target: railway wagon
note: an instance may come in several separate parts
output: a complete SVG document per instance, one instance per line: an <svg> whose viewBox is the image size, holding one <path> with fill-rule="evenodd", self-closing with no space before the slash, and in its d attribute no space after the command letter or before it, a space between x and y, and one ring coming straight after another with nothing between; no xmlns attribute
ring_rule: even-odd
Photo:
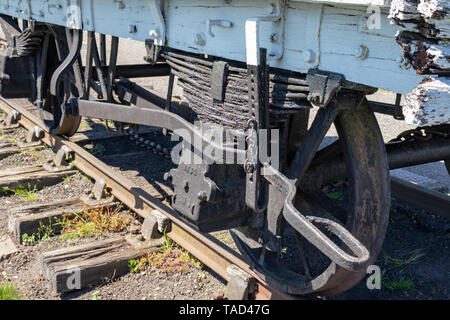
<svg viewBox="0 0 450 320"><path fill-rule="evenodd" d="M171 155L178 159L175 167L164 176L173 186L174 193L170 204L183 220L204 233L229 229L241 254L270 286L285 293L297 295L313 294L334 295L349 289L361 280L381 249L387 227L390 205L389 169L442 160L450 160L449 125L450 119L449 0L164 0L34 0L0 0L0 22L2 30L0 65L0 92L6 98L28 97L39 111L50 133L69 137L77 131L82 117L102 118L118 130L139 125L163 128L165 134L183 139L179 149ZM418 127L392 142L384 143L374 112L389 114ZM117 64L121 37L141 41L147 53L140 65L121 65ZM163 98L129 79L162 76L168 77L167 96ZM325 187L338 180L345 186L347 197L343 208L337 206L324 192ZM379 89L397 92L396 104L370 103L366 97ZM300 253L295 261L284 261L280 252L288 239L294 239ZM183 101L174 101L172 94L175 80L183 90ZM325 137L333 126L339 139L327 144ZM316 116L309 122L312 110ZM400 105L401 94L406 100Z"/></svg>

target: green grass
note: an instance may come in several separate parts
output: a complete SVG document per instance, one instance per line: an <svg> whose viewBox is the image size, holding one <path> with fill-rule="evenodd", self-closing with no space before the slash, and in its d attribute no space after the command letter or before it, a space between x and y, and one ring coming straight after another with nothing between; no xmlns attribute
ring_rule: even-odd
<svg viewBox="0 0 450 320"><path fill-rule="evenodd" d="M342 192L331 192L327 194L328 198L330 198L332 200L344 201L344 196Z"/></svg>
<svg viewBox="0 0 450 320"><path fill-rule="evenodd" d="M128 214L128 215L119 214L123 207L119 206L117 207L111 207L89 208L80 212L74 212L63 215L61 220L62 230L62 237L68 239L76 238L79 239L88 236L97 236L106 234L127 231L132 221L132 216Z"/></svg>
<svg viewBox="0 0 450 320"><path fill-rule="evenodd" d="M44 225L41 220L37 233L30 235L26 233L22 235L21 239L21 243L24 245L33 245L41 241L45 241L50 239L51 237L55 235L53 226L54 226L60 223L61 222L53 223L51 219L49 217L49 223L48 225Z"/></svg>
<svg viewBox="0 0 450 320"><path fill-rule="evenodd" d="M402 277L400 280L391 280L386 278L382 278L381 283L382 288L385 288L392 291L408 291L414 289L414 284L412 280L410 279L406 279Z"/></svg>
<svg viewBox="0 0 450 320"><path fill-rule="evenodd" d="M164 240L160 247L160 250L156 252L152 252L148 251L148 254L138 259L132 259L128 261L129 270L134 273L142 271L149 267L164 273L179 272L184 272L192 267L201 269L205 266L188 252L174 242L170 238L166 236L166 230L164 230Z"/></svg>
<svg viewBox="0 0 450 320"><path fill-rule="evenodd" d="M33 201L38 199L38 195L36 193L37 189L34 185L33 189L29 184L27 189L21 185L19 185L19 187L15 189L7 187L2 187L2 194L5 195L13 194L18 196L28 201Z"/></svg>
<svg viewBox="0 0 450 320"><path fill-rule="evenodd" d="M409 264L417 263L422 257L426 255L426 253L422 252L414 252L410 257L406 258L398 258L392 257L386 254L385 253L383 257L386 263L388 263L392 264L396 267L401 267L405 266Z"/></svg>
<svg viewBox="0 0 450 320"><path fill-rule="evenodd" d="M3 283L5 284L0 284L0 300L22 300L22 298L19 293L17 289L15 288L13 284L9 284Z"/></svg>

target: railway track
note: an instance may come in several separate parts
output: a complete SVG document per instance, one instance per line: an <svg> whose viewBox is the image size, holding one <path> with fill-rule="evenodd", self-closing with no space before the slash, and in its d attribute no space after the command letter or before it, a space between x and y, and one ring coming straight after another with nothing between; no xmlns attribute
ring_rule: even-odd
<svg viewBox="0 0 450 320"><path fill-rule="evenodd" d="M73 158L73 165L85 174L97 181L103 181L114 196L144 219L150 216L154 210L169 218L172 224L171 230L167 235L203 263L224 279L230 282L230 266L235 266L255 281L256 286L252 296L256 299L304 299L304 297L288 295L275 290L268 285L237 253L212 236L198 232L178 219L174 210L162 201L171 193L170 189L160 189L151 185L145 186L138 185L133 181L116 172L111 167L81 146L80 143L92 141L90 138L81 134L69 139L62 137L49 135L40 119L32 113L33 106L23 100L8 100L0 97L0 109L8 115L14 115L12 121L12 129L17 128L17 123L31 132L39 132L39 139L47 145L52 147L53 151L62 154L69 151ZM449 198L444 195L414 187L405 182L394 178L393 183L393 196L406 203L414 205L449 218L448 209L450 205ZM12 151L6 146L0 152L7 154ZM83 248L88 252L93 248ZM135 256L131 253L127 259Z"/></svg>
<svg viewBox="0 0 450 320"><path fill-rule="evenodd" d="M73 165L81 171L96 181L103 179L113 195L145 220L154 209L166 216L172 221L171 231L166 234L169 237L228 282L230 277L226 269L232 265L242 270L255 280L256 287L254 293L254 299L304 299L300 297L285 294L270 288L259 275L255 274L247 263L235 252L213 237L198 232L178 219L173 209L160 201L165 197L158 190L150 185L146 187L139 187L134 182L119 174L78 144L84 139L78 135L74 137L75 142L60 136L51 136L45 130L42 121L31 112L33 107L22 100L8 100L0 97L0 109L7 114L18 113L17 123L28 130L33 130L37 127L42 129L42 142L51 147L55 153L61 150L70 150L73 156Z"/></svg>

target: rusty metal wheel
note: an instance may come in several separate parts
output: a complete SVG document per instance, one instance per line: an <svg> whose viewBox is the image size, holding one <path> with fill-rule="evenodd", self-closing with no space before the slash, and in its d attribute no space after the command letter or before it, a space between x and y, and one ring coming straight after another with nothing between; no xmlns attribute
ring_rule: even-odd
<svg viewBox="0 0 450 320"><path fill-rule="evenodd" d="M266 251L251 233L255 231L248 228L231 230L232 235L241 253L254 267L255 272L262 276L270 286L286 293L301 295L311 294L318 295L334 295L349 289L360 281L366 274L366 267L374 262L382 246L387 228L390 205L390 191L389 172L385 148L380 130L375 117L366 100L359 108L340 111L334 122L339 137L337 141L317 152L305 176L299 185L295 204L297 209L304 215L330 217L342 223L370 252L370 259L359 272L354 272L346 270L338 266L310 244L285 223L283 236L284 247L290 240L292 250L298 250L297 259L293 262L283 262L283 253ZM327 162L343 154L347 175L347 195L346 208L340 208L323 193L322 189L328 182Z"/></svg>

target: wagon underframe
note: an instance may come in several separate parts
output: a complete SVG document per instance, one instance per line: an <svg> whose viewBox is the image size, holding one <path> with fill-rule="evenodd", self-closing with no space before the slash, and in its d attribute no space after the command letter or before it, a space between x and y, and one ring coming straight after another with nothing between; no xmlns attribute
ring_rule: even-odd
<svg viewBox="0 0 450 320"><path fill-rule="evenodd" d="M385 2L345 1L203 1L199 0L143 1L79 1L0 1L1 24L5 35L2 59L2 95L8 97L27 96L41 112L51 134L73 135L77 130L82 116L104 119L114 123L115 129L124 130L131 125L147 125L163 128L183 138L179 166L166 174L174 188L173 206L184 220L205 232L230 228L240 250L269 285L284 292L295 294L336 294L354 286L365 274L365 270L375 259L381 247L386 230L390 204L389 169L421 163L450 159L449 126L448 69L446 63L446 14L422 20L422 29L404 32L401 15ZM402 112L410 123L435 125L421 130L428 139L425 144L416 132L385 146L372 109L365 96L375 91L377 87L408 95ZM117 66L119 38L129 38L145 42L148 54L145 58L147 65ZM293 232L302 257L302 271L292 271L280 262L279 255L286 233ZM322 190L330 181L346 179L348 194L347 208L335 212ZM163 99L123 77L147 77L169 75L168 97ZM412 47L426 22L434 31L427 36L435 42L430 48L422 38L422 64L418 64ZM183 88L188 105L171 102L175 76ZM333 123L337 130L339 139L325 148L320 146ZM216 150L195 163L196 155L203 152L206 145ZM319 107L314 122L307 124L310 107ZM216 129L219 124L219 138L203 131L203 126ZM80 57L84 34L87 35L85 63ZM429 48L444 54L427 62ZM303 250L304 239L312 244L313 250L306 255ZM277 134L271 138L260 133L274 128ZM111 46L107 47L104 34L111 35ZM313 259L321 256L315 269L310 267ZM393 108L398 118L403 115L398 105ZM389 7L391 16L398 25L388 23ZM408 24L414 24L415 18L407 17ZM194 120L200 120L202 127L195 126ZM95 33L101 33L98 44Z"/></svg>

